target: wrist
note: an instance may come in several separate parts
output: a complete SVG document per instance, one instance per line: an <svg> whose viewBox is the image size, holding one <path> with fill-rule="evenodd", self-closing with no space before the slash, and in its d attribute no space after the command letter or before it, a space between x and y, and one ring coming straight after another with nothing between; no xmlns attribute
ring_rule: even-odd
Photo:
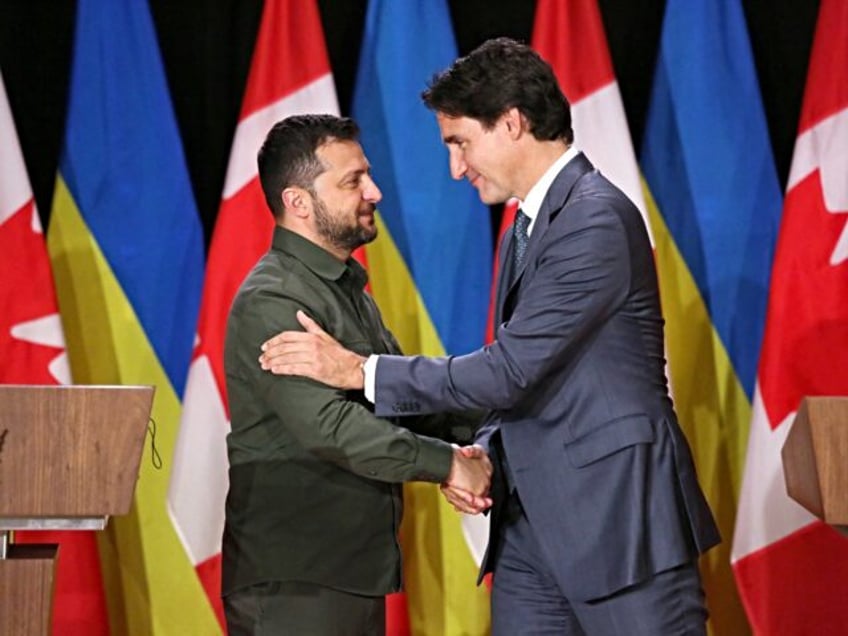
<svg viewBox="0 0 848 636"><path fill-rule="evenodd" d="M451 459L448 472L443 484L448 485L452 485L456 478L456 473L458 469L458 464L462 456L458 446L454 444L451 444Z"/></svg>
<svg viewBox="0 0 848 636"><path fill-rule="evenodd" d="M359 390L364 389L365 385L365 364L368 359L366 356L355 355L356 368L352 376L354 378L352 384L353 384L352 389Z"/></svg>

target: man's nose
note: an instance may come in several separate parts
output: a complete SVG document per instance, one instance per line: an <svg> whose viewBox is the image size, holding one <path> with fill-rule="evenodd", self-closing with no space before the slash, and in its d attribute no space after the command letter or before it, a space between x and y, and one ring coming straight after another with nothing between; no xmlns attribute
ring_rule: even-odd
<svg viewBox="0 0 848 636"><path fill-rule="evenodd" d="M374 180L369 176L365 176L366 180L362 195L364 200L376 204L382 199L382 193Z"/></svg>
<svg viewBox="0 0 848 636"><path fill-rule="evenodd" d="M467 165L464 158L458 150L450 149L450 170L452 178L458 180L463 178L467 171Z"/></svg>

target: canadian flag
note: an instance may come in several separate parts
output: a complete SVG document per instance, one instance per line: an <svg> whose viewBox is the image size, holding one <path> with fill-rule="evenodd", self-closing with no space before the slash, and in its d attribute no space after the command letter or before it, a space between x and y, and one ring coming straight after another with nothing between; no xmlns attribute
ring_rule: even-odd
<svg viewBox="0 0 848 636"><path fill-rule="evenodd" d="M760 359L745 469L733 545L733 567L740 593L754 632L765 634L844 634L848 632L848 606L845 589L848 572L848 540L801 508L786 493L780 452L801 399L804 395L848 395L848 4L842 0L821 0L803 106L788 184L773 270L763 347Z"/></svg>
<svg viewBox="0 0 848 636"><path fill-rule="evenodd" d="M228 488L226 438L229 428L223 364L223 351L226 320L233 297L244 277L270 245L274 221L265 201L258 178L256 155L271 125L288 116L303 113L338 113L338 104L315 0L266 0L242 107L233 143L220 208L210 248L194 354L189 372L167 503L173 522L223 627L224 623L220 595L220 557L226 492Z"/></svg>
<svg viewBox="0 0 848 636"><path fill-rule="evenodd" d="M575 144L604 175L627 195L639 209L650 232L638 166L618 85L612 65L603 24L596 0L538 0L531 45L552 67L564 94L570 103ZM463 527L475 558L481 559L488 534L488 521L482 516L472 517L464 516ZM513 199L505 206L498 239L513 223L518 203ZM487 341L492 341L494 336L493 316L498 260L496 256L489 318L487 325Z"/></svg>
<svg viewBox="0 0 848 636"><path fill-rule="evenodd" d="M29 384L69 384L71 379L50 264L45 245L40 221L31 190L3 82L0 75L0 219L0 331L0 383ZM109 634L109 629L96 540L93 531L46 532L17 532L14 541L24 543L56 543L60 545L57 569L53 616L54 634Z"/></svg>

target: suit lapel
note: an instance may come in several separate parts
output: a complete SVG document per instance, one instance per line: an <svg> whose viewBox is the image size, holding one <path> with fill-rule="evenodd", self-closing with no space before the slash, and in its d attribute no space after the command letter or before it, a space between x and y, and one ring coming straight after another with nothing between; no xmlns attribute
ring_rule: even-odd
<svg viewBox="0 0 848 636"><path fill-rule="evenodd" d="M534 223L522 269L512 280L512 285L507 288L512 266L511 256L513 247L512 233L511 229L506 234L503 241L496 301L495 326L508 319L511 311L507 312L507 302L517 286L527 265L531 260L552 220L566 204L577 181L584 175L594 170L593 166L581 151L562 169L547 192Z"/></svg>
<svg viewBox="0 0 848 636"><path fill-rule="evenodd" d="M499 257L498 276L496 287L494 322L494 331L503 320L503 311L505 299L508 291L508 281L512 280L513 257L512 253L514 248L514 243L512 233L512 226L504 233L498 253Z"/></svg>

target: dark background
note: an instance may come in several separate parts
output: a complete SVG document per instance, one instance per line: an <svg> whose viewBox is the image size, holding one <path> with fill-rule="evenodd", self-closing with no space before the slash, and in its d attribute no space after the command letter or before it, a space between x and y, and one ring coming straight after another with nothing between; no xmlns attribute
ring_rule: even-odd
<svg viewBox="0 0 848 636"><path fill-rule="evenodd" d="M261 0L150 0L150 5L207 243L214 227L229 155L262 8ZM76 3L70 0L0 0L0 65L38 207L47 226L64 125ZM744 6L780 183L786 185L819 2L811 0L744 0ZM659 0L598 0L635 148L639 152L665 3ZM490 37L504 35L530 42L535 12L534 0L448 0L459 51L463 55ZM349 114L367 0L318 0L342 114Z"/></svg>

